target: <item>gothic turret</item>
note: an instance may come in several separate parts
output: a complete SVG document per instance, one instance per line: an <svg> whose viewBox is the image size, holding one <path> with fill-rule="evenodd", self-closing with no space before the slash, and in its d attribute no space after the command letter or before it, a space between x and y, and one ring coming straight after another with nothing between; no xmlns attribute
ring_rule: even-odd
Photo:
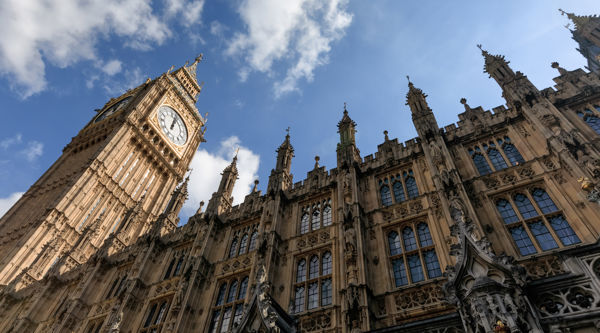
<svg viewBox="0 0 600 333"><path fill-rule="evenodd" d="M289 127L287 133L283 142L276 151L277 155L276 168L271 170L271 175L269 176L268 193L272 193L280 190L284 190L291 187L293 175L291 175L291 161L294 156L294 149L290 142Z"/></svg>
<svg viewBox="0 0 600 333"><path fill-rule="evenodd" d="M578 51L587 59L588 63L587 69L600 75L600 34L598 33L600 30L600 17L596 16L581 16L566 12L561 9L558 10L563 14L567 16L573 23L575 27L574 31L570 29L572 37L579 45Z"/></svg>
<svg viewBox="0 0 600 333"><path fill-rule="evenodd" d="M508 82L513 80L516 74L512 70L509 65L509 61L507 61L503 55L492 55L482 48L481 44L478 45L478 47L481 51L484 58L485 59L484 72L489 74L490 77L494 78L501 87Z"/></svg>
<svg viewBox="0 0 600 333"><path fill-rule="evenodd" d="M420 89L414 87L413 83L409 81L408 86L409 90L406 96L406 104L411 108L413 122L419 136L427 141L432 137L438 134L439 128L435 117L432 111L429 107L426 99L427 95Z"/></svg>
<svg viewBox="0 0 600 333"><path fill-rule="evenodd" d="M340 136L340 141L337 146L337 155L338 167L345 165L350 165L355 162L360 163L361 159L360 152L356 146L355 134L356 132L356 123L349 117L346 105L344 102L344 109L343 116L338 125L338 132Z"/></svg>
<svg viewBox="0 0 600 333"><path fill-rule="evenodd" d="M231 163L223 170L221 180L217 192L213 193L211 198L208 203L206 211L207 215L219 215L227 211L231 208L233 199L232 194L235 183L238 178L237 161L237 151Z"/></svg>

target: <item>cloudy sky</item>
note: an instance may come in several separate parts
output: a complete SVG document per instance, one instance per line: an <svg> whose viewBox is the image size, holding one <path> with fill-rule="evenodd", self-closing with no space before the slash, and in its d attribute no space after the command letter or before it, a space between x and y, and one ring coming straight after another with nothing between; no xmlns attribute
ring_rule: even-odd
<svg viewBox="0 0 600 333"><path fill-rule="evenodd" d="M302 180L313 166L315 154L321 156L321 166L335 167L336 127L346 101L351 116L358 124L357 141L363 156L375 152L385 130L402 142L415 136L408 107L404 103L407 88L406 75L429 95L429 101L441 126L455 122L461 109L460 98L465 97L470 105L490 109L504 103L499 87L482 72L483 61L476 44L480 43L493 54L505 54L514 69L522 71L540 88L551 86L557 73L549 65L554 60L569 70L586 65L565 26L569 21L559 13L558 7L579 14L598 14L598 1L462 1L310 0L2 0L0 4L0 116L0 215L60 156L62 149L108 100L168 70L171 65L180 66L202 52L206 58L199 67L198 78L206 83L197 105L202 114L209 112L207 142L201 145L192 163L191 194L182 214L184 218L195 211L200 200L207 200L218 185L221 170L228 164L236 148L240 146L239 177L234 194L237 203L250 191L254 179L260 179L259 189L265 189L269 173L275 163L275 150L282 141L289 125L296 153L292 168L295 182Z"/></svg>

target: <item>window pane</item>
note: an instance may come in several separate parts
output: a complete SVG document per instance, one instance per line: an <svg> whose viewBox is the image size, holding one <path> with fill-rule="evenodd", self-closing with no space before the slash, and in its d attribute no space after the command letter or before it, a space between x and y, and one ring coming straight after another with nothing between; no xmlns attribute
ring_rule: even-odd
<svg viewBox="0 0 600 333"><path fill-rule="evenodd" d="M544 224L541 220L528 224L532 233L535 237L542 250L544 251L552 249L559 247L558 246L550 233Z"/></svg>
<svg viewBox="0 0 600 333"><path fill-rule="evenodd" d="M220 288L218 294L216 302L216 305L222 305L225 297L226 287L227 289L227 284L225 283L223 283Z"/></svg>
<svg viewBox="0 0 600 333"><path fill-rule="evenodd" d="M150 311L149 311L148 315L144 324L144 327L148 327L152 322L152 320L156 311L157 305L155 302L151 307Z"/></svg>
<svg viewBox="0 0 600 333"><path fill-rule="evenodd" d="M184 255L182 254L178 261L174 271L173 276L178 276L180 273L183 265L184 259Z"/></svg>
<svg viewBox="0 0 600 333"><path fill-rule="evenodd" d="M332 221L332 211L330 206L328 205L324 208L323 213L323 224L324 226L328 226L331 225Z"/></svg>
<svg viewBox="0 0 600 333"><path fill-rule="evenodd" d="M549 219L552 227L561 241L565 246L580 243L580 240L564 217L560 214Z"/></svg>
<svg viewBox="0 0 600 333"><path fill-rule="evenodd" d="M503 199L501 199L496 202L496 206L500 214L503 219L505 224L508 224L516 222L519 220L513 208L509 202L510 201Z"/></svg>
<svg viewBox="0 0 600 333"><path fill-rule="evenodd" d="M243 310L243 304L237 304L235 307L234 318L234 322L233 320L234 326L239 323L242 318Z"/></svg>
<svg viewBox="0 0 600 333"><path fill-rule="evenodd" d="M408 197L412 199L416 197L420 194L419 193L416 182L414 177L410 175L409 175L405 177L405 182L407 190ZM410 174L412 174L412 171L410 171Z"/></svg>
<svg viewBox="0 0 600 333"><path fill-rule="evenodd" d="M168 279L170 277L172 269L175 263L176 260L175 256L171 261L166 271L163 279Z"/></svg>
<svg viewBox="0 0 600 333"><path fill-rule="evenodd" d="M511 234L519 250L520 254L524 256L536 253L537 251L535 248L528 235L522 226L518 226L510 229Z"/></svg>
<svg viewBox="0 0 600 333"><path fill-rule="evenodd" d="M331 274L332 268L332 259L331 254L330 252L326 252L323 254L322 261L322 275L327 275Z"/></svg>
<svg viewBox="0 0 600 333"><path fill-rule="evenodd" d="M232 308L230 307L226 307L223 314L223 319L221 324L221 328L220 332L222 333L227 332L228 328L229 330L229 325L231 318L231 314Z"/></svg>
<svg viewBox="0 0 600 333"><path fill-rule="evenodd" d="M490 173L491 173L491 169L484 156L480 154L477 153L473 155L473 160L476 167L480 175L486 175Z"/></svg>
<svg viewBox="0 0 600 333"><path fill-rule="evenodd" d="M239 248L238 255L244 254L246 252L246 248L248 240L248 234L244 234L244 235L241 240Z"/></svg>
<svg viewBox="0 0 600 333"><path fill-rule="evenodd" d="M311 257L309 268L309 279L317 278L319 275L319 260L317 256L316 255Z"/></svg>
<svg viewBox="0 0 600 333"><path fill-rule="evenodd" d="M389 187L386 185L385 185L381 187L380 192L382 203L383 206L388 206L392 204L392 201Z"/></svg>
<svg viewBox="0 0 600 333"><path fill-rule="evenodd" d="M294 308L296 313L304 311L305 300L305 296L304 287L300 286L302 287L296 287L295 292L295 297Z"/></svg>
<svg viewBox="0 0 600 333"><path fill-rule="evenodd" d="M153 324L155 325L161 323L164 318L164 317L166 314L167 307L167 303L165 302L163 302L160 306L160 308L157 315L155 320Z"/></svg>
<svg viewBox="0 0 600 333"><path fill-rule="evenodd" d="M487 152L491 162L495 169L496 170L501 170L507 168L507 165L501 154L499 153L497 149L493 148L490 148Z"/></svg>
<svg viewBox="0 0 600 333"><path fill-rule="evenodd" d="M229 253L229 257L231 258L235 257L237 249L237 238L235 238L232 240L231 247Z"/></svg>
<svg viewBox="0 0 600 333"><path fill-rule="evenodd" d="M586 115L586 116L584 119L587 124L597 133L600 134L600 119L594 115Z"/></svg>
<svg viewBox="0 0 600 333"><path fill-rule="evenodd" d="M523 218L527 219L529 218L538 216L538 214L528 198L524 195L519 193L514 196L514 200L517 207L523 217Z"/></svg>
<svg viewBox="0 0 600 333"><path fill-rule="evenodd" d="M510 143L506 143L505 145L504 143L503 149L510 162L512 165L516 165L521 164L525 162L523 158L520 153L514 145Z"/></svg>
<svg viewBox="0 0 600 333"><path fill-rule="evenodd" d="M394 196L396 202L401 202L406 200L406 198L402 182L398 181L393 184L393 188Z"/></svg>
<svg viewBox="0 0 600 333"><path fill-rule="evenodd" d="M332 304L332 280L330 279L324 279L323 281L322 279L321 292L321 305L324 306Z"/></svg>
<svg viewBox="0 0 600 333"><path fill-rule="evenodd" d="M302 215L301 222L301 234L307 233L309 230L309 217L307 213L305 213Z"/></svg>
<svg viewBox="0 0 600 333"><path fill-rule="evenodd" d="M390 255L394 256L395 255L399 254L402 252L399 235L394 231L393 231L388 234L388 241L390 249Z"/></svg>
<svg viewBox="0 0 600 333"><path fill-rule="evenodd" d="M395 283L396 287L397 287L408 284L408 281L405 268L403 258L399 259L392 260L392 264L394 276Z"/></svg>
<svg viewBox="0 0 600 333"><path fill-rule="evenodd" d="M412 228L409 227L407 227L402 230L403 235L404 247L406 251L416 250L417 249L416 240Z"/></svg>
<svg viewBox="0 0 600 333"><path fill-rule="evenodd" d="M414 282L418 282L424 280L424 277L420 258L418 254L407 256L408 264L411 276L411 280L414 284Z"/></svg>
<svg viewBox="0 0 600 333"><path fill-rule="evenodd" d="M309 284L308 291L308 309L313 309L317 307L318 307L318 297L319 299L318 290L318 283L316 282L314 283Z"/></svg>
<svg viewBox="0 0 600 333"><path fill-rule="evenodd" d="M245 299L247 289L248 281L248 277L245 277L242 281L240 287L240 288L237 299L239 300L244 299Z"/></svg>
<svg viewBox="0 0 600 333"><path fill-rule="evenodd" d="M228 295L226 303L228 303L233 302L236 298L236 294L237 290L238 282L237 280L234 280L231 284L230 286Z"/></svg>
<svg viewBox="0 0 600 333"><path fill-rule="evenodd" d="M216 333L218 329L218 324L220 317L220 310L215 310L217 311L214 311L209 331L211 333Z"/></svg>
<svg viewBox="0 0 600 333"><path fill-rule="evenodd" d="M255 249L257 241L258 232L256 231L254 231L251 236L249 248L248 252L249 251L251 251Z"/></svg>
<svg viewBox="0 0 600 333"><path fill-rule="evenodd" d="M546 191L545 191L541 189L537 188L533 190L532 195L538 206L543 213L546 214L558 211L557 207L549 196Z"/></svg>
<svg viewBox="0 0 600 333"><path fill-rule="evenodd" d="M313 212L312 217L312 221L311 226L312 230L316 230L320 228L320 211L317 209L316 208Z"/></svg>
<svg viewBox="0 0 600 333"><path fill-rule="evenodd" d="M422 247L429 246L433 245L433 241L430 234L428 226L426 223L419 223L417 227L420 245Z"/></svg>
<svg viewBox="0 0 600 333"><path fill-rule="evenodd" d="M301 282L305 281L306 277L306 261L303 259L302 259L298 262L297 269L297 273L296 282Z"/></svg>
<svg viewBox="0 0 600 333"><path fill-rule="evenodd" d="M427 271L428 276L430 279L433 278L438 277L442 275L440 267L437 256L434 249L431 250L423 251L423 255Z"/></svg>

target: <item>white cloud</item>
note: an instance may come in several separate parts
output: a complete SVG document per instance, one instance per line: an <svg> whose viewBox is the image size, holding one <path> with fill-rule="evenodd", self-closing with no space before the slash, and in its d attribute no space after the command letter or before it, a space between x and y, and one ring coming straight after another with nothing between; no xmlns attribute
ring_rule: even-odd
<svg viewBox="0 0 600 333"><path fill-rule="evenodd" d="M115 59L108 62L102 65L101 68L102 71L109 76L113 76L121 71L122 65L121 61Z"/></svg>
<svg viewBox="0 0 600 333"><path fill-rule="evenodd" d="M43 154L43 147L44 147L43 143L36 141L30 141L25 149L20 152L22 153L29 162L33 162L36 159Z"/></svg>
<svg viewBox="0 0 600 333"><path fill-rule="evenodd" d="M123 93L127 90L137 86L144 82L147 77L144 75L139 67L136 67L132 69L128 69L124 71L123 76L126 80L106 80L104 86L105 91L110 94L114 94L119 95ZM88 81L86 84L91 82L93 87L93 81Z"/></svg>
<svg viewBox="0 0 600 333"><path fill-rule="evenodd" d="M210 33L215 36L218 37L223 38L224 34L225 34L226 30L228 30L227 26L226 26L219 22L215 20L211 22L210 27Z"/></svg>
<svg viewBox="0 0 600 333"><path fill-rule="evenodd" d="M221 173L231 162L237 148L239 147L237 166L239 174L233 192L234 204L241 203L246 195L252 190L254 179L257 179L257 174L260 158L261 157L246 147L241 146L239 138L234 135L222 141L218 150L214 154L203 149L199 149L196 153L190 165L193 170L190 177L189 190L189 197L183 208L183 215L188 216L193 215L199 206L200 201L204 201L206 205L212 195L218 188L221 178Z"/></svg>
<svg viewBox="0 0 600 333"><path fill-rule="evenodd" d="M13 206L24 193L25 192L15 192L5 198L0 198L0 218Z"/></svg>
<svg viewBox="0 0 600 333"><path fill-rule="evenodd" d="M273 85L277 97L290 92L296 90L298 81L303 78L310 82L313 78L313 72L316 67L327 63L331 44L344 36L345 30L350 24L352 20L352 15L345 11L349 0L295 0L291 1L269 0L244 0L238 9L239 14L247 27L247 33L236 33L230 43L226 52L229 56L241 56L247 65L239 70L240 79L244 82L251 71L262 72L271 75L272 68L275 62L284 61L288 62L288 68L285 77Z"/></svg>
<svg viewBox="0 0 600 333"><path fill-rule="evenodd" d="M0 21L2 25L0 32L0 74L9 78L11 87L24 98L44 90L46 86L45 69L48 64L63 68L82 60L99 60L96 45L99 39L107 39L115 35L126 40L125 45L137 49L146 50L155 45L159 45L172 35L169 23L179 14L184 15L186 27L199 21L204 1L193 0L189 1L184 0L174 1L177 5L166 6L167 14L160 16L153 12L150 0L90 0L84 1L6 0L0 3Z"/></svg>
<svg viewBox="0 0 600 333"><path fill-rule="evenodd" d="M1 147L6 150L7 149L11 146L16 144L20 144L22 141L22 135L19 133L14 136L15 137L10 137L2 140L1 142L0 140L0 147Z"/></svg>

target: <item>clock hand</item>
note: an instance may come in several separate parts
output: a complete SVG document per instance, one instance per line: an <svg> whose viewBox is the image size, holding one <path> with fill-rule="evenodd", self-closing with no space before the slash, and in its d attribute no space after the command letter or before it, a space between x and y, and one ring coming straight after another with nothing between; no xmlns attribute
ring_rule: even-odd
<svg viewBox="0 0 600 333"><path fill-rule="evenodd" d="M174 117L173 120L170 126L170 130L173 130L176 120Z"/></svg>

